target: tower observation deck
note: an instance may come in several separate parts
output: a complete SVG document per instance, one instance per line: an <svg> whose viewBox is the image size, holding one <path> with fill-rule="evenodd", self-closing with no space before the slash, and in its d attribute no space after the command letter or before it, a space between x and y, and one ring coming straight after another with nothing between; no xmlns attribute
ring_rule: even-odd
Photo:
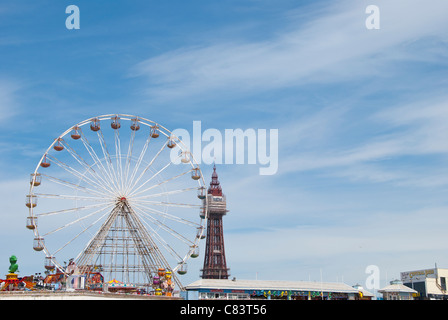
<svg viewBox="0 0 448 320"><path fill-rule="evenodd" d="M226 198L222 191L216 170L216 166L214 165L211 183L207 193L208 207L208 213L206 243L204 263L201 278L206 279L228 279L230 269L227 267L225 254L222 217L227 214L226 203Z"/></svg>

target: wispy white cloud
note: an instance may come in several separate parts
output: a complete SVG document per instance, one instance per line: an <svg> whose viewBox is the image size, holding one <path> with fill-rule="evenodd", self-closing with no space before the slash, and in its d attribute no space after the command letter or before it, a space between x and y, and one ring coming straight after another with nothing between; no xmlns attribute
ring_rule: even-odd
<svg viewBox="0 0 448 320"><path fill-rule="evenodd" d="M19 105L17 101L17 93L20 88L18 84L12 81L0 79L0 122L3 122L18 113Z"/></svg>
<svg viewBox="0 0 448 320"><path fill-rule="evenodd" d="M360 213L344 223L337 225L292 226L288 228L273 228L269 230L248 233L230 234L226 239L233 263L241 273L263 269L265 278L271 278L287 277L291 279L304 279L306 269L301 265L306 264L326 267L325 272L335 280L337 274L345 274L345 281L351 283L365 279L364 269L370 264L375 264L381 267L387 266L390 272L395 272L395 276L399 276L399 272L407 268L418 268L420 262L410 259L425 252L424 257L438 256L438 251L444 250L447 237L443 227L445 223L446 207L426 208L400 214L396 212L375 212L367 214ZM274 274L278 271L275 266L283 270L291 270L288 274ZM438 262L447 263L446 259Z"/></svg>
<svg viewBox="0 0 448 320"><path fill-rule="evenodd" d="M295 122L295 130L299 135L306 139L310 132L322 136L319 142L313 140L305 142L298 137L297 148L290 148L288 153L284 153L284 157L280 160L279 173L315 171L319 169L321 174L337 177L345 177L352 181L391 182L403 184L427 186L446 185L448 180L443 178L444 168L433 167L429 164L425 164L425 157L436 156L448 156L448 125L448 97L441 94L432 99L422 93L421 100L380 109L382 110L365 115L365 119L356 119L370 128L375 134L368 135L352 146L340 141L334 145L326 143L326 139L338 142L337 138L345 124L353 119L347 119L338 121L333 112L323 110L315 113L317 121L310 121L306 118ZM396 161L403 157L411 159L421 159L418 163L397 166ZM330 119L336 119L338 125L326 126ZM301 133L301 127L306 127L306 132ZM288 126L281 131L288 133Z"/></svg>
<svg viewBox="0 0 448 320"><path fill-rule="evenodd" d="M233 94L262 91L268 89L286 88L305 84L325 82L337 82L365 77L380 76L388 71L389 62L395 62L399 59L432 59L441 57L428 50L410 53L407 49L409 44L430 36L436 42L448 37L442 30L447 30L448 22L442 13L448 10L447 2L434 0L429 2L401 1L380 3L383 29L374 31L367 30L364 25L365 16L363 4L351 1L338 2L326 10L325 14L305 23L301 20L295 28L288 25L284 31L279 30L276 36L267 40L255 42L234 42L201 44L187 48L183 48L147 59L134 67L133 75L146 77L149 84L147 93L156 98L173 99L214 93L213 95L231 90Z"/></svg>

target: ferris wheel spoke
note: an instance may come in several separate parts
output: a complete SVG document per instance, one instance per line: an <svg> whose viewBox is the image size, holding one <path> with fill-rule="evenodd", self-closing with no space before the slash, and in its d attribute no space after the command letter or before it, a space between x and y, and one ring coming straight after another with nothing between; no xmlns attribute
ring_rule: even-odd
<svg viewBox="0 0 448 320"><path fill-rule="evenodd" d="M124 184L127 188L128 183L130 166L133 152L134 143L136 131L134 130L132 130L129 144L128 149L125 166L125 174L126 180L124 183Z"/></svg>
<svg viewBox="0 0 448 320"><path fill-rule="evenodd" d="M87 139L87 138L83 133L82 137L82 141L84 145L84 146L92 159L95 163L98 163L98 166L108 178L109 180L109 184L111 188L114 188L114 179L109 167L107 164L107 161L110 161L110 158L107 158L103 151L103 155L106 162L107 170L104 166L103 163L98 156L98 155L93 147L92 147ZM101 142L100 140L100 144L102 148Z"/></svg>
<svg viewBox="0 0 448 320"><path fill-rule="evenodd" d="M109 162L111 161L110 159L110 155L107 157L105 152L101 141L101 137L99 133L97 134L102 150L105 160L107 168L107 170L104 166L102 162L98 156L94 148L92 147L84 133L81 132L81 139L85 148L91 157L94 162L94 163L98 163L98 166L108 178L110 182L106 184L112 189L116 188L115 187L113 175L110 169Z"/></svg>
<svg viewBox="0 0 448 320"><path fill-rule="evenodd" d="M147 205L166 206L176 207L189 208L200 208L201 206L201 205L182 203L178 203L159 201L141 200L140 199L139 203L147 204Z"/></svg>
<svg viewBox="0 0 448 320"><path fill-rule="evenodd" d="M61 140L61 144L63 144L68 152L70 154L71 154L74 159L91 175L93 179L97 179L101 180L102 184L106 185L106 186L110 187L109 184L99 172L95 171L95 169L82 158L65 140ZM101 169L100 167L97 168Z"/></svg>
<svg viewBox="0 0 448 320"><path fill-rule="evenodd" d="M145 142L144 146L143 146L136 164L133 169L132 173L128 181L127 186L126 193L128 193L129 192L131 188L131 184L135 177L135 176L139 169L145 154L148 148L148 146L151 140L151 135L149 135Z"/></svg>
<svg viewBox="0 0 448 320"><path fill-rule="evenodd" d="M106 210L113 206L111 205L105 207L103 206L98 210L95 211L85 216L79 218L73 221L55 229L44 234L43 237L47 237L47 236L57 232L68 227L86 219L96 214L105 210Z"/></svg>
<svg viewBox="0 0 448 320"><path fill-rule="evenodd" d="M116 189L118 190L119 185L116 172L112 163L112 161L110 153L109 153L105 139L101 129L97 132L97 135L100 143L103 154L106 160L106 164L107 164L111 179Z"/></svg>
<svg viewBox="0 0 448 320"><path fill-rule="evenodd" d="M171 228L159 220L153 217L143 209L142 208L138 208L138 210L142 215L148 217L151 222L160 227L176 238L185 243L189 245L193 245L194 243L181 234Z"/></svg>
<svg viewBox="0 0 448 320"><path fill-rule="evenodd" d="M168 195L181 193L190 191L199 189L197 187L193 187L191 188L187 188L169 191L159 193L155 194L151 194L143 196L136 197L132 197L133 200L138 200L156 197Z"/></svg>
<svg viewBox="0 0 448 320"><path fill-rule="evenodd" d="M71 243L80 236L93 226L103 219L105 216L109 214L109 212L106 212L105 214L100 217L83 230L70 240L61 247L54 252L53 254L55 255L64 248Z"/></svg>
<svg viewBox="0 0 448 320"><path fill-rule="evenodd" d="M137 203L138 204L134 204L140 208L145 208L143 209L149 210L153 213L168 219L188 225L196 227L196 228L200 226L200 224L196 223L186 219L178 217L156 209L148 207L149 206L140 205Z"/></svg>
<svg viewBox="0 0 448 320"><path fill-rule="evenodd" d="M192 172L190 170L185 172L184 172L165 180L157 184L155 184L146 189L143 190L137 193L134 193L144 185L154 178L154 177L160 173L160 171L154 175L143 184L137 189L132 192L129 196L132 197L134 197L155 188L172 181L177 179L190 172ZM166 168L169 164L165 167Z"/></svg>
<svg viewBox="0 0 448 320"><path fill-rule="evenodd" d="M145 185L156 177L161 173L167 169L172 163L171 161L161 169L150 178L146 180L146 181L133 191L130 195L131 196ZM136 193L139 194L141 193Z"/></svg>
<svg viewBox="0 0 448 320"><path fill-rule="evenodd" d="M83 175L75 169L74 169L63 162L52 156L48 155L47 154L47 158L49 158L57 165L69 173L79 178L87 183L94 185L108 193L112 193L109 190L105 189L102 185L97 182L92 180L84 175Z"/></svg>
<svg viewBox="0 0 448 320"><path fill-rule="evenodd" d="M81 140L85 148L89 154L93 161L93 162L98 164L98 168L102 171L104 175L108 177L110 182L106 184L109 185L113 182L113 180L109 172L107 171L102 162L99 158L93 147L92 147L87 138L84 134L85 133L81 132Z"/></svg>
<svg viewBox="0 0 448 320"><path fill-rule="evenodd" d="M84 200L100 202L108 202L112 201L110 199L106 199L103 197L93 197L79 196L65 195L55 194L51 194L35 193L36 196L43 198L56 198L61 199L80 200Z"/></svg>
<svg viewBox="0 0 448 320"><path fill-rule="evenodd" d="M144 225L146 225L148 229L152 232L152 234L157 241L163 246L170 255L178 261L182 260L182 258L158 233L158 232L144 220L143 221Z"/></svg>
<svg viewBox="0 0 448 320"><path fill-rule="evenodd" d="M95 195L102 197L106 196L105 195L104 193L101 193L93 189L88 188L69 182L52 176L44 174L41 174L41 176L48 179L48 180L56 183L73 189L79 191L90 194Z"/></svg>
<svg viewBox="0 0 448 320"><path fill-rule="evenodd" d="M121 143L119 131L120 130L116 129L114 130L115 142L115 156L116 158L117 176L119 184L119 189L122 194L124 189L123 176L123 172L121 156Z"/></svg>
<svg viewBox="0 0 448 320"><path fill-rule="evenodd" d="M132 190L138 183L147 171L153 164L156 159L157 159L161 152L165 149L166 145L167 144L163 144L161 148L157 153L152 159L139 176L128 190ZM141 185L137 190L142 187ZM131 194L136 191L135 189ZM146 180L145 185L147 182Z"/></svg>
<svg viewBox="0 0 448 320"><path fill-rule="evenodd" d="M92 208L103 207L104 207L104 204L102 203L98 204L96 204L78 207L60 210L59 210L48 212L37 214L35 215L39 217L46 216L56 215L58 214L70 212L87 210Z"/></svg>

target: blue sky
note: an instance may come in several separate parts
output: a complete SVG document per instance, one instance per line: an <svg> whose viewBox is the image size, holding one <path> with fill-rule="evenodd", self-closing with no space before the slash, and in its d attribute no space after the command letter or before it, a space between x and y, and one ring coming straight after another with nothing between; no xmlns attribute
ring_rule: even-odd
<svg viewBox="0 0 448 320"><path fill-rule="evenodd" d="M219 165L218 172L230 211L224 219L227 260L233 276L246 279L263 279L320 280L321 269L324 281L343 281L349 284L364 283L366 266L379 265L383 285L402 271L432 267L436 261L440 267L448 267L447 248L448 126L448 18L448 3L442 0L418 1L414 0L336 1L164 1L53 1L18 1L0 3L0 73L1 191L5 200L0 220L2 225L0 258L6 272L8 255L17 254L23 275L41 271L43 257L31 249L32 235L23 227L27 211L23 201L28 189L28 178L45 150L59 134L80 121L100 114L121 113L135 114L160 122L170 129L183 128L191 130L193 120L201 120L203 129L263 128L279 130L279 171L273 176L260 176L256 165ZM71 3L80 8L81 27L78 31L65 29L66 7ZM380 8L381 30L367 30L365 8L373 3ZM187 283L198 278L203 259L190 267ZM206 176L211 176L211 167L203 166Z"/></svg>

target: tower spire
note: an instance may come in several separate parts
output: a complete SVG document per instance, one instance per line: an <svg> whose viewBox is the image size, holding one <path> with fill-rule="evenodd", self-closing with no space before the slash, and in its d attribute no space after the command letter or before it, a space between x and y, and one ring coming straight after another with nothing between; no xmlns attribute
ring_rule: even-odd
<svg viewBox="0 0 448 320"><path fill-rule="evenodd" d="M218 175L216 171L216 165L214 164L212 177L212 181L210 182L210 186L208 190L208 194L211 194L215 196L222 196L222 189L220 185L220 183L218 179Z"/></svg>

